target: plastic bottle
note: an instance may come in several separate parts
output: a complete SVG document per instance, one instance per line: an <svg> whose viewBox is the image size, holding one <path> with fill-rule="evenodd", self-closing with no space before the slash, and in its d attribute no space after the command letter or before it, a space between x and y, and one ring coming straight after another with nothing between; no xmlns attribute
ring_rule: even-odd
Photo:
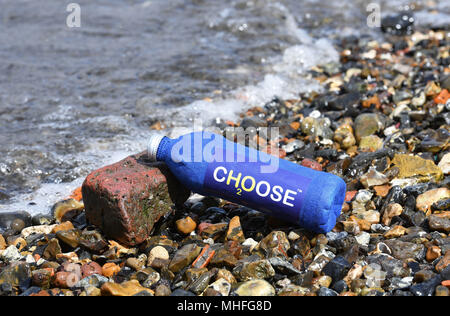
<svg viewBox="0 0 450 316"><path fill-rule="evenodd" d="M207 196L214 196L252 208L290 222L295 223L304 228L319 233L325 233L329 231L335 226L337 218L340 214L346 191L346 184L342 179L332 174L317 171L245 146L230 141L220 135L206 132L195 132L182 136L177 139L172 139L159 135L154 135L150 138L148 148L148 155L151 160L165 162L179 181L194 192Z"/></svg>

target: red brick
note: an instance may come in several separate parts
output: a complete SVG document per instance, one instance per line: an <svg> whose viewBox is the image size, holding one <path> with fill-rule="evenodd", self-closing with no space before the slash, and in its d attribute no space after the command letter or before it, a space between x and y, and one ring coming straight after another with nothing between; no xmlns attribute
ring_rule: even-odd
<svg viewBox="0 0 450 316"><path fill-rule="evenodd" d="M189 197L190 191L180 184L176 178L172 175L166 165L161 163L150 163L146 158L145 152L130 156L121 161L94 171L85 180L82 187L82 191L87 220L91 223L99 227L108 238L116 240L128 246L133 246L142 242L149 236L155 223L163 216L171 211L174 203L180 205Z"/></svg>

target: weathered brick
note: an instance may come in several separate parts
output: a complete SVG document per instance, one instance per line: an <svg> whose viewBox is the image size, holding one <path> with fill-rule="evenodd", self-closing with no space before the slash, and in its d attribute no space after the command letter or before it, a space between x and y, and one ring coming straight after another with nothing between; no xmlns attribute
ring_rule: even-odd
<svg viewBox="0 0 450 316"><path fill-rule="evenodd" d="M171 211L173 204L180 205L189 197L190 191L180 184L176 178L172 175L166 165L159 163L150 163L146 158L146 152L130 156L116 163L97 170L88 175L83 184L82 191L87 220L100 228L108 238L114 239L126 245L135 245L144 241L150 234L154 224L164 215Z"/></svg>

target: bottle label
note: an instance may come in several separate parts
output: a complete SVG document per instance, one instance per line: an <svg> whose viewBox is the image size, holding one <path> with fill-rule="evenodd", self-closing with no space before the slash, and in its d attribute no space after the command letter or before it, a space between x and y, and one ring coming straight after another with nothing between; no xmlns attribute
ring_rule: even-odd
<svg viewBox="0 0 450 316"><path fill-rule="evenodd" d="M274 173L260 173L259 163L245 162L234 163L230 162L212 162L208 166L205 176L204 186L204 190L212 195L218 195L222 196L228 200L258 210L262 211L276 217L280 217L288 221L298 222L303 198L311 179L288 171L280 168Z"/></svg>

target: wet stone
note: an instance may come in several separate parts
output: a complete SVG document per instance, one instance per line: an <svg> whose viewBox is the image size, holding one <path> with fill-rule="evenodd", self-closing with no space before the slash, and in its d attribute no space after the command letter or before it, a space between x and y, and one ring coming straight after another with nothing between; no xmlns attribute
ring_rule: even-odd
<svg viewBox="0 0 450 316"><path fill-rule="evenodd" d="M331 289L325 287L321 287L318 292L318 296L338 296L338 293L335 291Z"/></svg>
<svg viewBox="0 0 450 316"><path fill-rule="evenodd" d="M227 233L225 239L227 240L240 242L241 243L245 241L245 237L240 223L240 219L239 216L234 216L230 221Z"/></svg>
<svg viewBox="0 0 450 316"><path fill-rule="evenodd" d="M238 287L235 292L237 295L242 296L274 296L275 294L275 290L271 284L264 280L251 280L246 282L245 282Z"/></svg>
<svg viewBox="0 0 450 316"><path fill-rule="evenodd" d="M62 253L61 247L60 247L58 239L54 238L48 243L48 244L44 251L43 256L46 259L55 259L57 255Z"/></svg>
<svg viewBox="0 0 450 316"><path fill-rule="evenodd" d="M435 203L441 200L448 199L450 198L450 191L448 188L442 187L443 188L439 188L431 190L419 195L416 200L416 207L418 210L428 214L431 212L431 206Z"/></svg>
<svg viewBox="0 0 450 316"><path fill-rule="evenodd" d="M178 231L184 234L189 234L193 231L194 231L197 225L196 224L192 219L192 218L188 216L188 217L181 219L176 221L176 224Z"/></svg>
<svg viewBox="0 0 450 316"><path fill-rule="evenodd" d="M188 291L181 289L178 289L174 290L171 294L171 296L196 296L195 294L189 291Z"/></svg>
<svg viewBox="0 0 450 316"><path fill-rule="evenodd" d="M425 250L423 245L409 242L405 242L398 240L388 240L384 243L392 250L392 254L394 258L401 260L405 260L410 258L414 258L420 260L423 255Z"/></svg>
<svg viewBox="0 0 450 316"><path fill-rule="evenodd" d="M227 223L219 223L217 224L212 224L201 230L200 235L203 239L211 238L215 240L216 240L222 237L225 233L227 229L228 225ZM200 225L199 228L200 230Z"/></svg>
<svg viewBox="0 0 450 316"><path fill-rule="evenodd" d="M62 243L67 245L71 247L72 248L77 248L80 242L80 234L78 230L74 229L73 230L57 231L56 236Z"/></svg>
<svg viewBox="0 0 450 316"><path fill-rule="evenodd" d="M155 268L162 268L163 266L167 266L169 262L169 254L165 247L159 246L157 246L152 248L148 255L147 265L152 267Z"/></svg>
<svg viewBox="0 0 450 316"><path fill-rule="evenodd" d="M442 259L436 264L435 268L437 272L441 272L445 270L450 264L450 251L447 251Z"/></svg>
<svg viewBox="0 0 450 316"><path fill-rule="evenodd" d="M111 296L132 296L137 294L143 292L153 295L153 291L141 286L137 280L130 280L132 281L127 281L120 284L114 283L109 282L102 285L101 289L102 295Z"/></svg>
<svg viewBox="0 0 450 316"><path fill-rule="evenodd" d="M266 252L268 258L275 256L280 256L285 257L287 256L287 252L290 248L290 244L285 233L281 231L274 231L269 234L260 242L259 247L262 250Z"/></svg>
<svg viewBox="0 0 450 316"><path fill-rule="evenodd" d="M419 296L432 296L434 293L436 288L441 282L442 281L440 276L434 276L434 277L424 282L413 285L410 288L410 290L414 295Z"/></svg>
<svg viewBox="0 0 450 316"><path fill-rule="evenodd" d="M439 162L438 166L439 166L444 174L449 174L450 172L450 153L448 153L444 155Z"/></svg>
<svg viewBox="0 0 450 316"><path fill-rule="evenodd" d="M28 227L32 224L32 219L30 214L24 211L12 212L8 212L2 211L0 214L0 233L10 229L15 233L20 232L23 228Z"/></svg>
<svg viewBox="0 0 450 316"><path fill-rule="evenodd" d="M201 247L200 247L195 244L190 244L183 246L181 249L176 252L169 265L169 270L175 273L180 271L182 269L188 265L197 257L201 250Z"/></svg>
<svg viewBox="0 0 450 316"><path fill-rule="evenodd" d="M360 181L366 189L374 186L379 186L385 184L389 182L389 179L383 174L379 172L374 168L369 168L369 171L360 178Z"/></svg>
<svg viewBox="0 0 450 316"><path fill-rule="evenodd" d="M359 142L363 137L372 135L380 131L384 128L384 123L381 118L378 114L369 113L365 113L359 115L355 120L354 127L356 140Z"/></svg>
<svg viewBox="0 0 450 316"><path fill-rule="evenodd" d="M288 154L292 153L297 150L303 148L305 145L303 141L299 140L296 139L296 140L288 142L287 144L282 147L285 151Z"/></svg>
<svg viewBox="0 0 450 316"><path fill-rule="evenodd" d="M399 170L398 178L416 178L422 182L431 180L438 181L442 179L443 175L442 170L431 161L430 160L421 158L417 156L413 156L405 154L396 154L392 162Z"/></svg>
<svg viewBox="0 0 450 316"><path fill-rule="evenodd" d="M37 269L39 270L34 270L32 273L32 281L33 285L35 285L45 289L48 289L50 286L52 276L52 272L50 270L46 269Z"/></svg>
<svg viewBox="0 0 450 316"><path fill-rule="evenodd" d="M331 277L333 281L333 283L338 281L344 278L348 271L351 267L350 263L344 258L340 256L336 257L326 264L322 271L325 275L327 275Z"/></svg>
<svg viewBox="0 0 450 316"><path fill-rule="evenodd" d="M69 220L73 218L81 212L84 208L84 204L74 199L68 199L56 203L52 208L52 214L56 221L60 223Z"/></svg>
<svg viewBox="0 0 450 316"><path fill-rule="evenodd" d="M213 257L210 262L210 265L214 267L218 267L220 268L224 267L229 268L234 268L238 261L234 255L229 251L223 247L215 251L215 253Z"/></svg>
<svg viewBox="0 0 450 316"><path fill-rule="evenodd" d="M211 274L207 272L208 273L204 273L197 278L189 287L188 290L198 295L202 293L208 286L211 278Z"/></svg>
<svg viewBox="0 0 450 316"><path fill-rule="evenodd" d="M450 231L450 211L447 211L440 214L434 214L430 215L428 223L430 228L430 229L446 233L448 234Z"/></svg>
<svg viewBox="0 0 450 316"><path fill-rule="evenodd" d="M275 275L275 271L269 261L264 259L265 260L260 260L252 262L245 262L236 266L233 270L233 274L238 277L238 279L242 281L246 281L256 279L264 279L269 278Z"/></svg>
<svg viewBox="0 0 450 316"><path fill-rule="evenodd" d="M383 148L383 140L377 136L375 135L368 135L370 136L365 136L360 139L359 146L359 150L361 151L370 152L374 152Z"/></svg>
<svg viewBox="0 0 450 316"><path fill-rule="evenodd" d="M0 273L0 287L3 287L8 284L14 288L21 288L24 290L30 287L32 279L31 280L32 273L31 275L31 270L29 265L25 263L13 263L2 269Z"/></svg>

